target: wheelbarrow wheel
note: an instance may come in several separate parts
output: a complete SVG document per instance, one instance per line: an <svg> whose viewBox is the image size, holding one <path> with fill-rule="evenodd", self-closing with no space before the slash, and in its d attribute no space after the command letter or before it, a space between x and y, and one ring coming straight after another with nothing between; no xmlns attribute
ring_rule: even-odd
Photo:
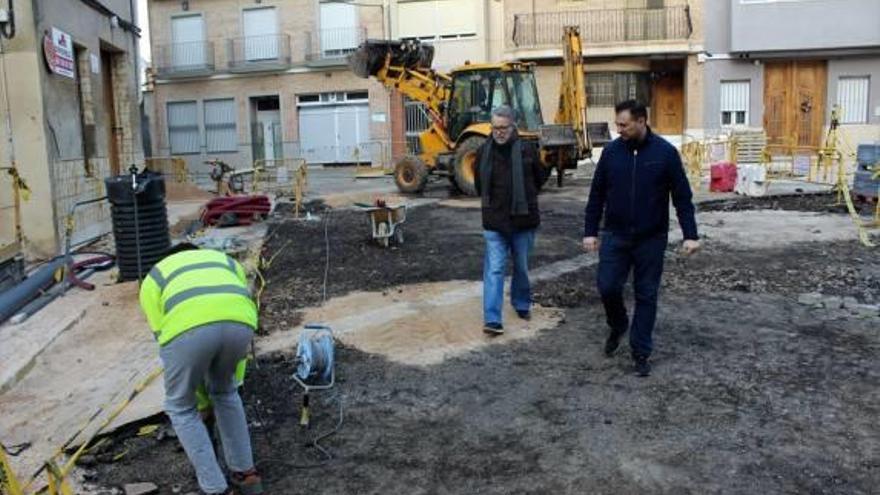
<svg viewBox="0 0 880 495"><path fill-rule="evenodd" d="M399 225L395 230L395 234L394 234L396 242L399 246L404 244L404 236L402 228L401 229Z"/></svg>
<svg viewBox="0 0 880 495"><path fill-rule="evenodd" d="M396 163L394 176L396 185L401 192L408 193L417 193L422 191L426 184L429 172L428 168L422 160L415 156L411 155L407 155L402 158Z"/></svg>
<svg viewBox="0 0 880 495"><path fill-rule="evenodd" d="M377 231L376 233L378 238L377 240L380 245L387 248L389 244L389 228L388 223L384 222L380 222L377 226Z"/></svg>

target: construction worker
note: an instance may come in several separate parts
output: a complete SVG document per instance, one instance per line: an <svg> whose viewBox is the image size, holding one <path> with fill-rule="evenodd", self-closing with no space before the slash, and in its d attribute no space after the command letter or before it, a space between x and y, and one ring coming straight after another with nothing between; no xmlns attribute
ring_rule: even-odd
<svg viewBox="0 0 880 495"><path fill-rule="evenodd" d="M235 374L248 351L258 319L257 309L249 291L245 271L240 264L222 252L198 248L185 242L172 248L167 256L154 266L142 283L140 290L140 305L160 347L160 357L164 366L165 410L184 449L195 470L200 488L205 494L259 494L263 492L261 480L254 467L250 440L244 409L238 392ZM232 472L228 483L218 463L208 431L198 412L197 389L203 384L212 405L224 450L226 465Z"/></svg>
<svg viewBox="0 0 880 495"><path fill-rule="evenodd" d="M605 146L595 171L585 211L583 246L587 251L598 252L597 286L605 309L609 331L604 350L608 357L615 352L628 328L631 351L636 373L640 376L649 376L652 369L648 361L652 351L652 335L656 316L658 295L668 237L670 196L683 233L683 254L690 255L700 248L691 190L678 152L669 142L653 133L647 124L646 106L634 100L627 100L618 104L615 109L619 138ZM623 298L623 288L632 270L635 305L631 326ZM604 229L600 246L599 225L604 213Z"/></svg>

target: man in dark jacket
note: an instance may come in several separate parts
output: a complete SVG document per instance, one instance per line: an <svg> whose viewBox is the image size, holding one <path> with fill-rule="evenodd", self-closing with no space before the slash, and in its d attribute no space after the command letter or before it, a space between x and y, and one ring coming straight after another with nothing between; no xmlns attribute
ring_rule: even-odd
<svg viewBox="0 0 880 495"><path fill-rule="evenodd" d="M528 320L530 316L531 296L528 272L528 258L534 243L535 231L540 222L537 195L542 182L543 172L535 147L521 140L517 135L515 114L510 107L502 106L493 110L491 119L492 135L477 151L477 166L475 172L475 188L481 197L482 217L486 247L484 260L483 293L484 332L495 335L503 333L502 314L504 280L508 253L512 255L514 267L510 293L511 303L520 318Z"/></svg>
<svg viewBox="0 0 880 495"><path fill-rule="evenodd" d="M648 359L652 351L652 334L656 316L658 292L662 273L669 225L669 200L671 196L684 237L683 252L688 256L699 249L699 244L691 190L677 150L667 141L653 133L646 123L647 113L644 105L633 100L627 100L616 105L616 123L620 137L605 146L595 172L586 208L583 244L586 250L599 252L597 282L610 330L605 346L605 355L612 355L629 326L631 351L637 374L648 377L651 369ZM634 276L635 307L631 327L623 298L623 288L631 270ZM604 229L600 246L598 231L604 211Z"/></svg>

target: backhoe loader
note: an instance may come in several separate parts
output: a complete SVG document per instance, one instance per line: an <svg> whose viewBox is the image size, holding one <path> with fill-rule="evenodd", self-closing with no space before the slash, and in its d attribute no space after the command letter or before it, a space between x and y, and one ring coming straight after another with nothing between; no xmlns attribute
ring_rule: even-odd
<svg viewBox="0 0 880 495"><path fill-rule="evenodd" d="M557 169L557 182L561 187L564 170L577 167L577 160L590 157L591 147L586 128L586 104L580 36L576 27L567 27L563 37L564 67L555 124L544 124L534 74L534 64L512 61L488 64L465 64L445 73L431 69L434 47L415 40L396 41L366 40L349 58L349 67L358 76L364 78L374 77L385 86L424 104L430 117L430 126L419 135L420 153L401 157L394 165L395 182L402 192L412 193L422 191L430 174L447 176L454 186L467 195L475 195L474 178L478 148L489 137L491 110L501 105L508 105L516 111L519 134L526 144L538 147L547 179L553 169Z"/></svg>

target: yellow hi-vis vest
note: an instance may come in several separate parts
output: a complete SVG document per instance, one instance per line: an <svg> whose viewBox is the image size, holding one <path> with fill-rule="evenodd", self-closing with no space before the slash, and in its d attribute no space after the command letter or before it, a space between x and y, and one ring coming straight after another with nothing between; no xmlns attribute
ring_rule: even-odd
<svg viewBox="0 0 880 495"><path fill-rule="evenodd" d="M179 335L194 327L221 321L239 322L256 328L258 320L257 308L250 294L244 269L238 262L219 251L202 249L181 252L168 256L154 266L142 283L139 296L141 307L160 345L164 345Z"/></svg>

